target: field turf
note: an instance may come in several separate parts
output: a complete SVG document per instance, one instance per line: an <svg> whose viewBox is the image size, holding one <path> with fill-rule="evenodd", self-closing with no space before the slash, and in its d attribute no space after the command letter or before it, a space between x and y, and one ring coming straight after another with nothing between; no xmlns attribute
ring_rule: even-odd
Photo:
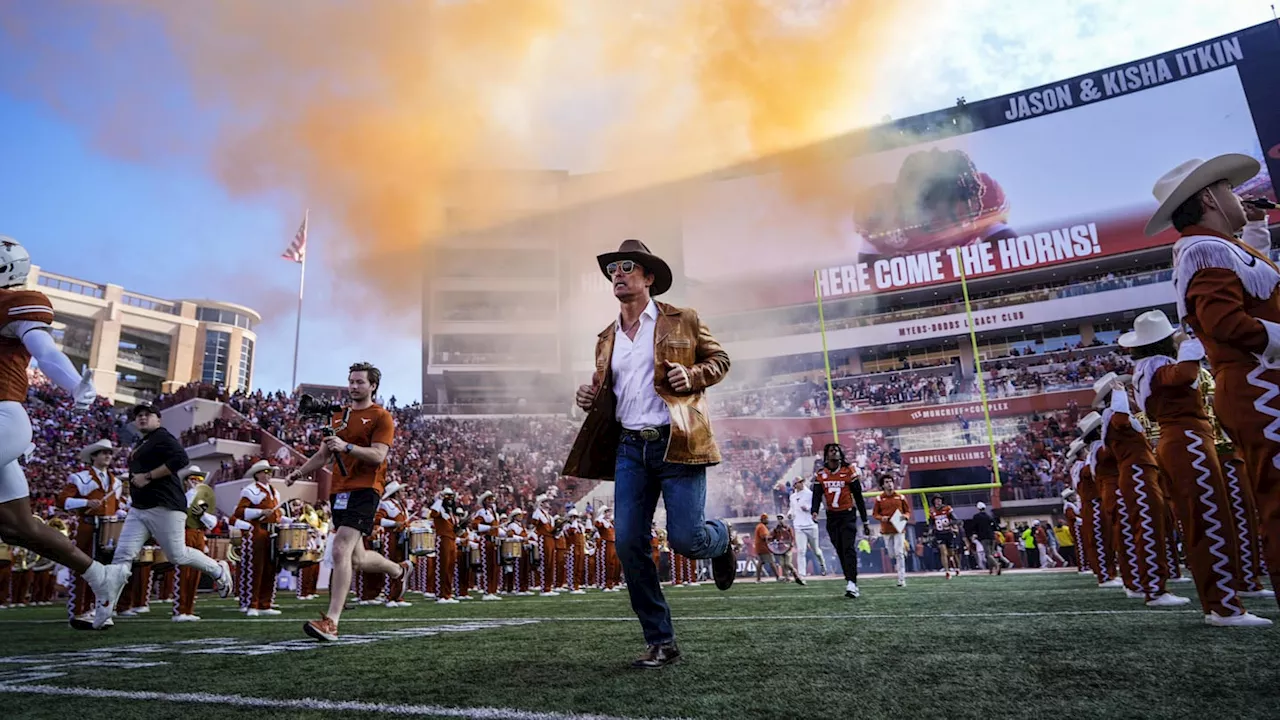
<svg viewBox="0 0 1280 720"><path fill-rule="evenodd" d="M0 610L0 718L76 719L205 717L228 718L385 718L392 716L552 720L569 717L632 718L999 718L1274 718L1280 716L1280 625L1265 629L1215 629L1202 624L1198 603L1172 610L1150 610L1075 573L1028 573L913 578L900 590L891 578L865 579L860 600L844 599L840 582L817 580L808 586L740 581L726 594L707 585L669 590L684 661L661 671L632 671L626 665L644 648L625 593L478 601L442 607L413 596L411 609L353 608L343 615L341 644L323 646L302 636L300 624L318 614L325 597L304 603L281 593L279 618L246 619L227 601L201 596L202 623L172 624L168 604L152 604L152 612L97 633L70 630L62 607ZM1274 601L1248 600L1253 612L1280 621ZM1195 594L1190 585L1174 585L1179 594Z"/></svg>

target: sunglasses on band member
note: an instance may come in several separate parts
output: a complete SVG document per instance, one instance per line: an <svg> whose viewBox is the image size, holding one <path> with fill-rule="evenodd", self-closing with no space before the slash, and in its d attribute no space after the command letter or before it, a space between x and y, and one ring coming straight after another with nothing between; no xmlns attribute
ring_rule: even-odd
<svg viewBox="0 0 1280 720"><path fill-rule="evenodd" d="M620 268L623 274L630 274L638 267L637 263L631 260L625 260L623 261L617 261L609 263L605 268L607 273L611 276L617 273Z"/></svg>

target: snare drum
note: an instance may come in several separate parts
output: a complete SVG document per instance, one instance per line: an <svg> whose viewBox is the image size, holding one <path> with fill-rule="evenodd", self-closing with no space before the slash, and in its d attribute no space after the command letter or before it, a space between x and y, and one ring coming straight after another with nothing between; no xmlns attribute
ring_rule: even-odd
<svg viewBox="0 0 1280 720"><path fill-rule="evenodd" d="M148 545L142 547L134 560L134 564L152 564L156 562L155 557L160 548Z"/></svg>
<svg viewBox="0 0 1280 720"><path fill-rule="evenodd" d="M113 554L118 543L125 522L123 518L115 517L98 517L96 526L97 546L100 552L108 556Z"/></svg>
<svg viewBox="0 0 1280 720"><path fill-rule="evenodd" d="M154 549L153 557L153 561L157 567L153 569L157 572L165 572L171 565L171 563L164 552L162 548L158 547Z"/></svg>
<svg viewBox="0 0 1280 720"><path fill-rule="evenodd" d="M208 538L206 542L209 557L214 560L228 560L228 553L231 542L229 538Z"/></svg>
<svg viewBox="0 0 1280 720"><path fill-rule="evenodd" d="M470 549L469 556L470 563L472 567L481 567L483 564L482 553L481 548L475 547Z"/></svg>
<svg viewBox="0 0 1280 720"><path fill-rule="evenodd" d="M309 546L308 525L300 523L281 524L276 527L276 534L274 547L277 557L295 557L307 552Z"/></svg>
<svg viewBox="0 0 1280 720"><path fill-rule="evenodd" d="M432 556L436 554L436 535L432 526L424 525L414 525L409 528L409 538L410 554L416 556Z"/></svg>
<svg viewBox="0 0 1280 720"><path fill-rule="evenodd" d="M9 545L0 542L0 562L12 562L13 558L13 554Z"/></svg>
<svg viewBox="0 0 1280 720"><path fill-rule="evenodd" d="M520 539L502 539L500 549L502 561L506 563L512 562L523 556L523 541Z"/></svg>

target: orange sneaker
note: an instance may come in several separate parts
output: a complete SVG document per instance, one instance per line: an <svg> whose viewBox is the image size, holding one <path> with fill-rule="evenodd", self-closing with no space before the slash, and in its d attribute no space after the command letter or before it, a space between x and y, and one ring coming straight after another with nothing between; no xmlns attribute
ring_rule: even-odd
<svg viewBox="0 0 1280 720"><path fill-rule="evenodd" d="M332 642L338 640L338 633L337 624L322 613L320 620L315 620L305 623L303 628L305 633L309 636L323 642Z"/></svg>

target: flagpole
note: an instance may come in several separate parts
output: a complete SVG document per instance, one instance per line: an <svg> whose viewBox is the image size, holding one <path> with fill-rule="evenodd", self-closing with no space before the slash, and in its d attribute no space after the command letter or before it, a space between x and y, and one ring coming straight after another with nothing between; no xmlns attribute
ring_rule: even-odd
<svg viewBox="0 0 1280 720"><path fill-rule="evenodd" d="M297 315L296 319L291 388L291 392L297 389L297 371L299 351L299 344L305 282L306 253L304 248L300 262L300 276ZM309 208L304 212L304 233L309 231Z"/></svg>

